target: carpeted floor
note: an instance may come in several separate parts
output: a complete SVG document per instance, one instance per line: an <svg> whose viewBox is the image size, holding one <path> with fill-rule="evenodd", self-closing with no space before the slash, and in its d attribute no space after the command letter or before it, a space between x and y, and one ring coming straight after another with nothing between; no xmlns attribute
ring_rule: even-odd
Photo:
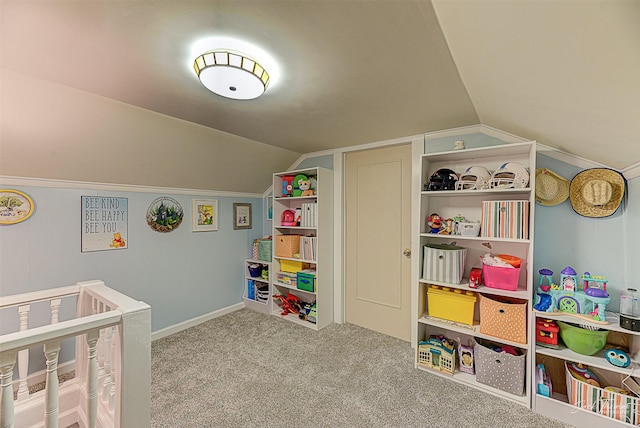
<svg viewBox="0 0 640 428"><path fill-rule="evenodd" d="M333 324L317 332L278 318L243 309L154 342L152 348L151 418L153 427L404 427L540 427L551 428L568 426L535 414L524 407L414 368L414 352L408 343L349 324Z"/></svg>

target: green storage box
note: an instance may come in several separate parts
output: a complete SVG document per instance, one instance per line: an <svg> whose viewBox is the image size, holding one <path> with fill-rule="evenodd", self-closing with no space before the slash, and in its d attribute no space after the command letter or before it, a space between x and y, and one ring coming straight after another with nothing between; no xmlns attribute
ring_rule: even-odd
<svg viewBox="0 0 640 428"><path fill-rule="evenodd" d="M316 279L314 270L305 270L297 272L297 287L298 289L310 292L315 292L315 285Z"/></svg>
<svg viewBox="0 0 640 428"><path fill-rule="evenodd" d="M258 260L264 261L271 262L272 258L272 239L260 239L258 245Z"/></svg>

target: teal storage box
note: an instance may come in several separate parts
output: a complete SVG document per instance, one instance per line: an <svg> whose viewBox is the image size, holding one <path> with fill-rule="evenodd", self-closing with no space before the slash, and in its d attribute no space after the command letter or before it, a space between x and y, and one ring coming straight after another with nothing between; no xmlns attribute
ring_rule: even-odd
<svg viewBox="0 0 640 428"><path fill-rule="evenodd" d="M298 289L310 292L315 292L316 285L315 282L316 282L315 271L313 270L302 270L297 273L297 287Z"/></svg>

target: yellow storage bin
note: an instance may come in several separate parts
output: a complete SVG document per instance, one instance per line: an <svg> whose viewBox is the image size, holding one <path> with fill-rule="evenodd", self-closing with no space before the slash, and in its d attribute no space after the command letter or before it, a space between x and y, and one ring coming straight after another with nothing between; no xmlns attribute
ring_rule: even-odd
<svg viewBox="0 0 640 428"><path fill-rule="evenodd" d="M296 273L304 269L308 269L310 264L297 261L287 260L280 260L280 270L284 272Z"/></svg>
<svg viewBox="0 0 640 428"><path fill-rule="evenodd" d="M475 303L477 298L475 292L431 285L428 290L428 315L432 317L440 318L469 325L473 325Z"/></svg>

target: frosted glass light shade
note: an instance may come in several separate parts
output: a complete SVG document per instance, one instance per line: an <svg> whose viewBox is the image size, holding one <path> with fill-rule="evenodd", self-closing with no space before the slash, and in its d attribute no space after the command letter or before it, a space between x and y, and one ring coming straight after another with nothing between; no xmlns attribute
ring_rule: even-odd
<svg viewBox="0 0 640 428"><path fill-rule="evenodd" d="M211 91L224 97L241 100L255 99L263 94L268 86L269 76L262 66L253 59L237 52L225 50L214 50L203 54L197 57L194 62L194 69L202 84Z"/></svg>

